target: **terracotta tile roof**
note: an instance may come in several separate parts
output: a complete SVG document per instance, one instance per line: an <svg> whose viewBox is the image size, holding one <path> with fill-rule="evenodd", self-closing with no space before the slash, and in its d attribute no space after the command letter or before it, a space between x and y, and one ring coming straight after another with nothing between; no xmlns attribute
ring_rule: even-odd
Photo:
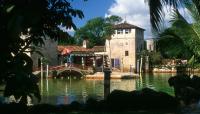
<svg viewBox="0 0 200 114"><path fill-rule="evenodd" d="M105 50L105 46L95 46L91 49L95 52L104 52Z"/></svg>
<svg viewBox="0 0 200 114"><path fill-rule="evenodd" d="M60 54L65 48L69 49L72 53L78 53L76 52L86 53L101 52L105 51L104 50L104 46L95 46L92 48L85 48L81 46L69 45L65 46L63 45L59 45L58 44L57 49Z"/></svg>
<svg viewBox="0 0 200 114"><path fill-rule="evenodd" d="M77 46L69 45L65 46L59 45L58 47L57 45L57 49L60 53L64 48L66 48L72 51L73 52L89 52L93 51L93 50L89 48L85 48L81 46Z"/></svg>
<svg viewBox="0 0 200 114"><path fill-rule="evenodd" d="M128 28L126 29L130 28L134 28L138 29L145 30L145 29L139 27L128 23L127 22L123 22L125 23L121 23L113 26L115 27L112 28L117 29L125 29Z"/></svg>

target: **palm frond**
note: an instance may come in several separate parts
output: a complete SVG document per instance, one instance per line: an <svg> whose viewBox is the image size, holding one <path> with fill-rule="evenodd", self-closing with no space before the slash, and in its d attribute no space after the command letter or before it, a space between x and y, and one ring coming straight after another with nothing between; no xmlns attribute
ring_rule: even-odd
<svg viewBox="0 0 200 114"><path fill-rule="evenodd" d="M200 20L200 12L198 12L197 4L196 6L194 3L187 1L185 3L185 8L186 6L188 13L189 11L189 14L192 18L194 22L196 22Z"/></svg>
<svg viewBox="0 0 200 114"><path fill-rule="evenodd" d="M150 20L153 30L158 31L159 31L160 22L164 21L163 20L163 16L162 18L163 13L162 9L163 5L161 1L159 0L146 0L146 2L147 2L149 6Z"/></svg>
<svg viewBox="0 0 200 114"><path fill-rule="evenodd" d="M200 1L198 0L190 0L193 2L197 9L200 14Z"/></svg>
<svg viewBox="0 0 200 114"><path fill-rule="evenodd" d="M159 35L160 37L160 39L158 41L158 46L160 51L162 52L163 56L171 58L182 58L186 59L190 58L192 54L188 47L186 46L182 40L176 33L172 28L168 28L170 29L167 29Z"/></svg>
<svg viewBox="0 0 200 114"><path fill-rule="evenodd" d="M166 6L169 6L176 9L177 8L183 5L185 0L145 0L145 2L147 2L149 6L150 16L150 20L152 27L153 30L158 31L160 30L160 25L162 25L161 23L163 22L163 18L165 14L164 11L163 11Z"/></svg>
<svg viewBox="0 0 200 114"><path fill-rule="evenodd" d="M174 16L174 20L171 22L173 22L172 25L172 29L174 29L174 30L178 36L180 36L186 46L187 45L193 52L194 53L199 57L200 57L200 27L199 29L200 25L199 22L194 23L192 24L188 23L186 19L180 14L178 10L176 10L176 15Z"/></svg>
<svg viewBox="0 0 200 114"><path fill-rule="evenodd" d="M189 65L193 65L195 60L194 58L194 54L189 60L188 63Z"/></svg>

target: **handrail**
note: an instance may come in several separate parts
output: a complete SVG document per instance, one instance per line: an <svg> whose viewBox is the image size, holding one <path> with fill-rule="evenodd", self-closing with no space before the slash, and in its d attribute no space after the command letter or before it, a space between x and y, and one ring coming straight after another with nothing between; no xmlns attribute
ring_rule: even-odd
<svg viewBox="0 0 200 114"><path fill-rule="evenodd" d="M83 66L79 64L71 64L70 66L66 67L65 65L51 66L50 65L49 70L58 70L66 68L75 68L83 70L88 70L88 68L92 68L92 66ZM34 68L33 71L33 72L36 71L40 71L41 69L41 67L36 67L38 68ZM43 66L43 68L44 68L44 67Z"/></svg>

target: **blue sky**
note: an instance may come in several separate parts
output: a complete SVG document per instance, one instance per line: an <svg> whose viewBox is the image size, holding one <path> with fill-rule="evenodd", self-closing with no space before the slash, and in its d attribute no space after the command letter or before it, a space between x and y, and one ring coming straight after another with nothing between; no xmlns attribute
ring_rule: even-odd
<svg viewBox="0 0 200 114"><path fill-rule="evenodd" d="M79 9L83 11L85 17L82 19L77 19L77 17L74 21L78 28L79 27L84 26L87 21L93 18L98 17L104 17L106 12L107 12L111 5L113 4L114 0L90 0L86 1L82 0L75 0L71 2L73 7L77 9Z"/></svg>
<svg viewBox="0 0 200 114"><path fill-rule="evenodd" d="M72 7L78 9L82 10L85 16L83 19L81 19L75 18L74 21L78 28L84 26L88 20L89 20L96 17L103 17L111 15L116 15L121 17L129 23L140 27L145 29L144 36L145 39L152 38L154 38L152 34L151 33L151 29L149 13L148 6L144 1L146 0L86 0L88 1L80 0L71 0ZM170 15L172 9L168 8L166 8L164 12L165 12L165 21L167 26L170 24L168 23L171 18ZM71 31L71 33L75 32L72 30L68 30L69 34ZM186 9L182 9L183 11Z"/></svg>
<svg viewBox="0 0 200 114"><path fill-rule="evenodd" d="M110 15L117 15L121 17L129 23L143 28L145 29L145 38L152 38L151 31L150 33L150 28L149 17L148 8L147 4L144 3L144 0L86 0L88 1L80 0L72 0L72 7L78 9L82 10L85 16L83 19L81 19L75 18L74 21L77 26L77 27L81 27L85 25L87 21L93 18L98 17L104 17ZM74 31L72 30L67 30L70 31Z"/></svg>

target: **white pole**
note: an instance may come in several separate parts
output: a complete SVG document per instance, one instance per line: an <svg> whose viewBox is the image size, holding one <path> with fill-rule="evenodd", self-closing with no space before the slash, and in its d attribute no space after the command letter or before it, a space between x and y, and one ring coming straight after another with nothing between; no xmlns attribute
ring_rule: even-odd
<svg viewBox="0 0 200 114"><path fill-rule="evenodd" d="M48 76L49 72L48 74L49 70L49 65L47 63L46 68L46 87L47 93L49 88L48 85Z"/></svg>
<svg viewBox="0 0 200 114"><path fill-rule="evenodd" d="M49 69L49 65L47 63L46 68L46 79L48 79L48 74L49 70L47 69Z"/></svg>
<svg viewBox="0 0 200 114"><path fill-rule="evenodd" d="M85 61L84 63L84 58L82 56L82 66L84 70L84 65Z"/></svg>
<svg viewBox="0 0 200 114"><path fill-rule="evenodd" d="M102 58L103 56L102 61L102 73L104 69L104 54L106 53L103 53L103 54Z"/></svg>
<svg viewBox="0 0 200 114"><path fill-rule="evenodd" d="M141 77L142 69L142 64L143 60L142 62L143 59L141 55L140 67L140 75Z"/></svg>
<svg viewBox="0 0 200 114"><path fill-rule="evenodd" d="M49 85L48 87L49 83L48 85L48 79L46 79L46 87L47 93L48 95Z"/></svg>
<svg viewBox="0 0 200 114"><path fill-rule="evenodd" d="M121 59L121 72L123 72L123 56Z"/></svg>
<svg viewBox="0 0 200 114"><path fill-rule="evenodd" d="M43 61L42 63L43 59L42 57L41 60L41 81L43 78Z"/></svg>
<svg viewBox="0 0 200 114"><path fill-rule="evenodd" d="M93 65L94 69L96 65L95 63L96 61L95 60L95 56L93 59Z"/></svg>
<svg viewBox="0 0 200 114"><path fill-rule="evenodd" d="M43 93L43 58L41 56L41 96Z"/></svg>

